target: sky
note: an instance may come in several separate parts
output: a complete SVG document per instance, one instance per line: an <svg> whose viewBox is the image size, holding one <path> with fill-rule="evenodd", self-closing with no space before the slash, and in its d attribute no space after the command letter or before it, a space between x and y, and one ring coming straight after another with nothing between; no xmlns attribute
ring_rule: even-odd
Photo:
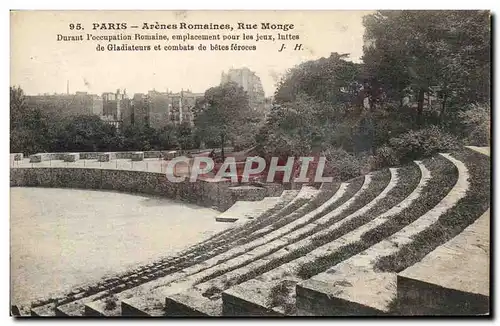
<svg viewBox="0 0 500 326"><path fill-rule="evenodd" d="M348 53L353 61L359 62L362 55L363 37L362 17L370 12L362 11L211 11L37 11L16 11L11 13L11 64L10 85L20 85L27 94L66 93L67 81L71 92L82 91L97 94L126 88L128 94L144 93L152 89L159 91L172 91L189 90L200 93L220 83L221 73L231 68L247 67L256 73L261 79L267 97L274 93L276 83L286 70L302 62L329 56L331 52ZM91 35L152 34L157 32L165 35L180 34L207 34L214 33L239 35L240 41L191 41L195 48L200 44L237 44L256 45L257 51L139 51L129 52L95 51L98 44L107 46L109 41L71 42L57 41L57 35ZM114 30L92 30L93 23L103 24L112 22L142 27L144 23L179 24L183 22L190 24L226 23L236 27L238 22L261 25L262 21L274 24L294 24L294 29L289 31L247 30L235 30L229 32L198 30L144 30L140 29ZM242 33L253 36L273 34L275 38L277 33L299 35L299 41L241 41ZM139 45L176 45L183 42L173 41L132 41L114 41L118 46L124 43ZM84 31L69 30L70 23L79 23L84 27ZM300 51L291 50L297 44L304 44ZM278 53L283 42L287 48Z"/></svg>

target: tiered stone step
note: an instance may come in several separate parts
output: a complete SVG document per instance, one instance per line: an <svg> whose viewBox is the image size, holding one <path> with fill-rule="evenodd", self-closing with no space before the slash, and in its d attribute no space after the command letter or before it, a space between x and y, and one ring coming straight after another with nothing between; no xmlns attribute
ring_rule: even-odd
<svg viewBox="0 0 500 326"><path fill-rule="evenodd" d="M465 146L465 147L478 152L484 155L489 156L490 156L490 147L486 147L470 146Z"/></svg>
<svg viewBox="0 0 500 326"><path fill-rule="evenodd" d="M176 285L171 284L173 281L181 279L182 276L186 277L188 275L197 274L197 276L190 278L187 283L189 286L183 288L188 289L198 277L204 277L205 274L210 275L214 268L223 262L242 254L251 249L267 242L269 238L263 239L259 237L251 242L231 249L217 256L211 258L197 265L184 269L183 272L176 275L169 275L167 278L132 289L126 293L120 293L119 296L125 298L122 302L122 314L144 314L140 307L134 307L135 303L130 301L127 297L140 299L139 306L143 304L147 305L154 301L155 303L151 305L153 310L155 306L163 306L165 297L161 293L159 296L155 294L149 298L148 296L153 290L157 292L168 286L173 287ZM327 210L329 206L334 205L336 200L340 199L345 192L346 185L340 185L332 197L334 200L328 200L322 205L316 208L314 213L308 215L313 216L317 213ZM312 193L316 193L304 188L300 197L304 198L308 194L308 201ZM148 313L157 313L162 314L161 307L155 311L148 311ZM273 236L276 238L280 235L275 232ZM287 206L293 207L293 202Z"/></svg>
<svg viewBox="0 0 500 326"><path fill-rule="evenodd" d="M201 284L194 286L199 292L192 291L188 292L192 302L211 301L213 306L217 300L219 308L213 311L216 312L222 311L222 301L220 296L211 296L210 293L216 289L219 293L233 285L252 278L278 265L303 255L315 247L314 240L314 235L310 235L311 228L303 227L277 240L264 245L249 252L237 258L240 259L246 259L249 263L240 268L234 269L230 271ZM315 234L326 235L352 220L368 211L383 199L396 186L398 179L396 169L391 169L391 178L384 189L373 199L361 208L325 229ZM181 298L185 301L186 293L180 293L168 297L171 306L175 307L174 301L181 305L178 299ZM317 226L323 224L314 224L321 223L321 219L313 223L309 224L314 231ZM264 257L261 256L263 252L268 255ZM170 311L169 306L167 308L167 315ZM253 257L263 257L257 260ZM286 244L284 247L282 243Z"/></svg>
<svg viewBox="0 0 500 326"><path fill-rule="evenodd" d="M306 214L312 214L320 205L322 208L321 213L325 213L335 205L332 205L339 202L349 195L346 192L348 184L347 183L343 183L332 189L326 186L322 186L319 192L314 187L304 186L301 188L298 194L279 214L272 216L266 219L262 219L256 223L257 228L255 228L251 236L248 237L246 243L262 237ZM356 190L360 188L353 184L351 188Z"/></svg>
<svg viewBox="0 0 500 326"><path fill-rule="evenodd" d="M220 215L216 217L216 221L221 222L235 222L241 219L254 219L259 216L260 216L265 212L275 207L278 203L280 197L267 197L259 201L238 201L226 211ZM300 190L296 196L284 208L293 205L297 202L303 200L308 200L316 195L320 191L312 187L304 186Z"/></svg>
<svg viewBox="0 0 500 326"><path fill-rule="evenodd" d="M225 232L225 234L217 235L212 239L210 241L211 248L216 247L240 237L244 235L249 234L259 229L261 224L272 221L272 219L286 212L296 202L296 198L299 194L299 190L284 190L280 197L276 206L260 214L258 218L243 224L236 221L235 226L231 231ZM207 242L203 245L206 249Z"/></svg>
<svg viewBox="0 0 500 326"><path fill-rule="evenodd" d="M279 197L267 197L260 201L238 201L234 204L226 211L215 218L217 222L235 222L241 219L243 220L252 219L260 215L264 212L276 206L279 200Z"/></svg>
<svg viewBox="0 0 500 326"><path fill-rule="evenodd" d="M378 272L374 269L376 262L399 251L402 246L412 242L412 237L423 231L438 221L439 217L465 197L469 184L469 176L467 167L461 162L446 154L440 154L455 165L459 174L456 184L446 196L433 208L419 218L390 237L362 252L321 273L302 283L298 284L296 290L298 315L371 315L386 314L390 312L397 296L396 285L397 278L395 273Z"/></svg>
<svg viewBox="0 0 500 326"><path fill-rule="evenodd" d="M298 194L300 190L284 190L279 197L267 197L270 198L278 198L278 199L275 205L262 212L254 219L256 221L246 221L238 219L231 228L226 229L226 230L215 235L203 243L196 244L192 247L200 247L200 244L204 246L210 242L215 245L216 241L226 241L228 240L227 236L236 237L241 234L246 233L256 227L254 225L261 221L277 215L289 206L290 204Z"/></svg>
<svg viewBox="0 0 500 326"><path fill-rule="evenodd" d="M349 248L349 254L356 253L356 244L360 241L363 234L382 224L393 216L410 207L422 191L430 178L430 173L421 162L415 162L420 171L420 177L416 186L404 199L376 217L354 230L289 262L279 266L253 279L234 287L224 292L223 297L225 314L235 314L240 315L251 314L267 314L271 309L274 313L285 312L282 307L275 307L269 298L273 297L272 290L287 282L294 286L289 286L289 292L284 289L279 290L287 293L279 293L274 296L280 296L282 303L288 301L287 306L295 307L295 300L293 296L295 289L295 284L301 280L299 273L301 267L315 262L320 259L324 259L343 249ZM353 220L356 216L371 215L366 213L373 205L369 204L349 217ZM331 231L345 225L345 221L340 221L323 232ZM312 245L306 239L297 243L296 246L306 248ZM398 182L403 183L411 181L403 177ZM394 176L393 181L398 179ZM400 189L394 188L397 192Z"/></svg>
<svg viewBox="0 0 500 326"><path fill-rule="evenodd" d="M432 252L419 262L397 274L398 312L404 315L475 315L488 313L490 309L489 305L490 269L489 263L490 259L490 209L457 236Z"/></svg>
<svg viewBox="0 0 500 326"><path fill-rule="evenodd" d="M383 182L379 174L363 176L363 184L356 187L342 183L335 191L325 196L326 191L304 188L284 206L282 201L261 213L254 219L225 231L188 249L181 254L143 269L125 282L118 282L93 294L82 297L73 296L35 309L31 313L38 314L52 311L59 315L114 316L118 315L169 316L232 315L372 315L392 313L395 306L402 312L407 311L411 314L438 314L458 303L476 313L487 313L488 293L478 293L466 290L488 288L488 276L478 273L477 278L483 284L460 284L452 277L442 280L428 271L435 265L451 274L446 262L439 266L439 257L445 254L451 265L461 253L471 258L462 272L474 273L474 269L489 257L489 252L476 254L482 261L474 261L472 257L477 247L464 248L461 244L476 241L483 247L484 234L477 229L484 230L486 217L482 217L447 246L441 246L422 260L397 275L393 271L381 272L377 269L381 260L402 254L402 248L415 247L414 239L435 225L443 216L449 219L455 212L454 208L464 197L469 185L469 171L463 163L447 154L441 154L458 172L456 183L450 177L445 188L432 200L420 194L442 184L430 178L434 170L429 171L422 162L416 162L420 175L411 182L412 188L398 195L402 183L408 183L396 169L391 169L391 178ZM436 207L424 213L430 206L422 204L424 199ZM322 266L308 269L303 268L318 263ZM444 302L438 310L432 303ZM450 294L459 300L449 301ZM373 236L380 231L383 237ZM312 196L304 196L311 189ZM434 241L436 246L445 241ZM406 216L413 210L413 216ZM453 271L460 268L455 265Z"/></svg>
<svg viewBox="0 0 500 326"><path fill-rule="evenodd" d="M270 254L297 240L306 233L301 228L319 212L315 213L298 218L295 221L284 226L255 241L230 250L221 262L221 256L214 257L214 261L210 260L203 263L209 268L193 273L189 276L158 288L151 297L156 297L156 300L152 299L149 301L156 301L155 306L160 306L165 297L168 296L169 302L176 302L176 296L171 296L180 292L183 297L187 293L181 293L198 283L202 283L212 278L229 273L233 270L248 264L254 264L260 259L265 259L265 256ZM143 297L140 298L136 297L138 302L131 300L126 300L127 309L136 308L138 312L152 314L165 314L164 309L152 309L147 303L144 307L145 302ZM353 198L340 207L318 220L325 222L333 218L350 206L360 194L356 194ZM360 189L360 193L367 189L371 181L371 176L367 175L365 178L365 185ZM207 289L203 294L200 290L198 298L193 300L198 300L203 301L202 296L210 296L211 289ZM222 309L215 309L214 314ZM311 230L309 228L305 228L307 232ZM171 303L167 309L170 310ZM221 306L220 301L217 305ZM289 236L285 237L289 232Z"/></svg>
<svg viewBox="0 0 500 326"><path fill-rule="evenodd" d="M490 272L490 209L488 208L481 216L457 235L428 254L420 261L398 273L397 280L398 301L397 308L399 313L403 315L481 315L488 314L490 310L489 300ZM488 195L490 188L482 182L487 180L489 176L485 170L489 170L489 164L480 163L481 158L476 155L465 159L474 163L469 171L471 175L471 192L477 193L477 187L482 188L484 194ZM490 156L490 147L465 146L486 156ZM481 181L477 172L487 175ZM480 200L473 198L474 205L480 205Z"/></svg>

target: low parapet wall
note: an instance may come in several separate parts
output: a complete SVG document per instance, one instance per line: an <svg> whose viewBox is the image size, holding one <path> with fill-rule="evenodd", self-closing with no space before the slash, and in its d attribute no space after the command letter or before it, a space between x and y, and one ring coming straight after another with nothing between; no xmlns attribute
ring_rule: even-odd
<svg viewBox="0 0 500 326"><path fill-rule="evenodd" d="M193 183L189 182L172 183L168 181L165 174L152 172L105 169L79 168L10 168L10 187L40 187L75 188L113 190L135 193L141 193L166 197L172 199L185 201L207 207L214 207L221 211L227 210L241 195L236 198L230 188L233 184L229 181L201 180ZM248 200L258 200L249 197ZM253 192L248 195L253 197Z"/></svg>
<svg viewBox="0 0 500 326"><path fill-rule="evenodd" d="M181 155L185 155L189 157L204 152L208 152L213 149L195 149L193 150L186 150L182 151L172 150L148 151L140 151L100 152L78 152L70 153L66 152L44 153L38 153L30 155L30 163L37 163L50 160L64 160L67 154L79 154L79 159L87 160L90 159L98 159L104 155L109 154L111 159L133 159L138 160L136 153L143 152L142 159L155 158L169 160ZM21 155L19 160L23 160L22 153L11 153L11 155ZM227 152L232 152L234 148L229 147L224 149Z"/></svg>
<svg viewBox="0 0 500 326"><path fill-rule="evenodd" d="M30 155L30 163L36 163L44 161L53 160L64 160L68 154L79 154L79 159L89 160L90 159L97 159L101 156L106 154L110 154L113 159L137 159L136 153L140 153L138 151L127 151L123 152L78 152L70 153L66 152L50 153L38 153ZM177 151L166 150L164 151L139 151L143 154L143 158L157 158L172 159L178 155ZM21 155L20 158L15 160L22 160L22 153L11 153L11 155Z"/></svg>
<svg viewBox="0 0 500 326"><path fill-rule="evenodd" d="M10 153L10 160L13 161L22 161L24 157L23 153Z"/></svg>

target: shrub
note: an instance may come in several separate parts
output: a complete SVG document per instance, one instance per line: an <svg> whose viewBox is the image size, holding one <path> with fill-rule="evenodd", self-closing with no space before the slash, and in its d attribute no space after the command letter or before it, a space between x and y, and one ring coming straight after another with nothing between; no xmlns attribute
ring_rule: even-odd
<svg viewBox="0 0 500 326"><path fill-rule="evenodd" d="M327 162L325 166L324 173L325 176L332 176L335 180L339 180L343 181L351 179L361 175L364 167L364 163L359 159L355 156L349 153L342 149L338 148L328 148L322 152L322 156L326 157Z"/></svg>
<svg viewBox="0 0 500 326"><path fill-rule="evenodd" d="M117 298L113 295L112 295L108 297L104 300L105 305L104 309L107 310L114 310L117 306Z"/></svg>
<svg viewBox="0 0 500 326"><path fill-rule="evenodd" d="M399 136L389 140L389 144L396 154L396 156L400 163L406 163L406 162L431 156L437 153L445 151L455 150L460 147L460 143L457 138L443 131L436 126L432 126L427 128L419 130L411 130Z"/></svg>
<svg viewBox="0 0 500 326"><path fill-rule="evenodd" d="M491 110L489 105L471 105L468 110L457 113L459 117L464 130L465 139L469 145L484 146L490 146L491 120Z"/></svg>
<svg viewBox="0 0 500 326"><path fill-rule="evenodd" d="M384 167L388 167L395 166L399 165L399 160L397 154L394 149L388 146L382 146L377 149L376 152L373 162L374 166L375 169L379 169Z"/></svg>

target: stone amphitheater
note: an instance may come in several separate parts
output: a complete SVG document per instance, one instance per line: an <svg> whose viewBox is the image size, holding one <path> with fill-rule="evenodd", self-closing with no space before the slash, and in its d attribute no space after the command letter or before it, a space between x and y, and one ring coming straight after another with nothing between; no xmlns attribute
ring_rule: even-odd
<svg viewBox="0 0 500 326"><path fill-rule="evenodd" d="M449 153L444 153L399 167L381 170L341 183L325 183L318 187L304 186L299 190L266 190L249 197L232 195L227 204L218 205L222 213L216 218L223 223L232 223L231 227L174 255L92 284L84 284L61 296L45 298L34 298L29 307L12 307L17 314L36 316L354 316L371 315L484 315L490 313L490 213L490 167L489 148L471 147ZM38 167L11 165L11 186L24 186ZM22 155L11 154L14 160L22 160ZM45 185L39 179L35 185ZM156 189L160 193L169 189Z"/></svg>

